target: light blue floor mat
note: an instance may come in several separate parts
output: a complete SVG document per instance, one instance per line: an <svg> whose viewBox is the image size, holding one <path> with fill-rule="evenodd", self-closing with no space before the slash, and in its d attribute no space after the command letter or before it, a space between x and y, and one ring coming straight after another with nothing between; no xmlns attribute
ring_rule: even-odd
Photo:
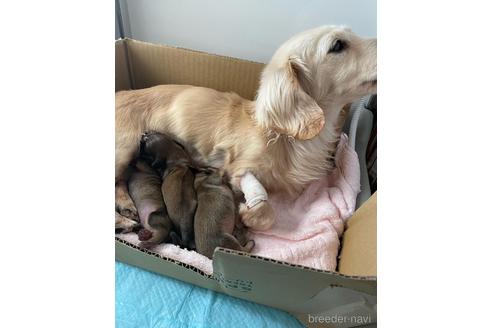
<svg viewBox="0 0 492 328"><path fill-rule="evenodd" d="M135 327L142 328L150 327L155 328L165 327L180 328L229 328L239 327L292 328L303 327L294 317L286 312L232 297L189 284L175 279L158 275L120 262L116 262L116 328L123 328Z"/></svg>

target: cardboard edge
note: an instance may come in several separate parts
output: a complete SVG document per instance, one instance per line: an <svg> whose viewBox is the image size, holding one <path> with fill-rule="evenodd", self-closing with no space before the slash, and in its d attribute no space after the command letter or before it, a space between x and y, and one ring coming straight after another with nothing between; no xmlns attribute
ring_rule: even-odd
<svg viewBox="0 0 492 328"><path fill-rule="evenodd" d="M347 279L363 281L377 281L377 276L360 276L348 275L333 271L318 269L310 267L277 260L248 253L230 249L219 247L215 249L212 261L213 264L220 254L232 254L237 256L244 257L283 266L319 273L336 276ZM141 252L175 264L191 270L209 278L213 279L213 275L210 275L203 271L197 268L177 260L163 256L150 250L141 248L120 238L116 237L115 238L117 246L118 243L123 244L136 250Z"/></svg>
<svg viewBox="0 0 492 328"><path fill-rule="evenodd" d="M129 51L128 50L127 39L123 38L118 38L115 42L116 49L119 45L121 45L123 52L122 56L118 56L118 52L115 60L115 64L118 64L118 62L123 63L126 77L125 80L127 80L129 89L134 89L134 85L135 85L133 76L132 71L130 67ZM129 90L127 89L121 89L117 87L116 87L117 91L124 90ZM118 75L118 73L116 69L114 74ZM120 58L121 62L117 59ZM115 81L115 87L117 84Z"/></svg>
<svg viewBox="0 0 492 328"><path fill-rule="evenodd" d="M265 63L258 62L250 60L239 58L223 55L202 51L187 48L165 44L161 44L149 42L128 38L123 38L128 44L133 43L141 44L148 46L165 48L172 49L176 49L192 53L208 56L217 57L232 61L238 61L248 63L258 64L265 65Z"/></svg>
<svg viewBox="0 0 492 328"><path fill-rule="evenodd" d="M312 267L305 266L277 260L252 254L234 250L225 248L217 247L214 253L214 259L217 253L221 253L234 254L240 256L246 257L276 264L305 270L313 272L322 273L336 276L349 279L365 281L377 281L377 276L364 276L348 275L344 274L334 271L312 268Z"/></svg>
<svg viewBox="0 0 492 328"><path fill-rule="evenodd" d="M128 38L124 38L123 41L125 50L126 60L127 67L130 80L130 86L132 90L134 90L136 84L134 74L133 61L132 56L129 45L130 41L131 42L135 40Z"/></svg>
<svg viewBox="0 0 492 328"><path fill-rule="evenodd" d="M241 260L252 261L258 261L267 266L279 266L288 270L308 272L315 277L320 280L327 282L330 287L340 287L349 289L367 294L373 296L377 295L377 276L351 276L332 271L312 268L305 266L277 260L234 250L219 247L214 250L213 262L214 274L218 267L217 262L228 263L227 258L231 256L239 257ZM219 271L224 271L224 266L222 265Z"/></svg>
<svg viewBox="0 0 492 328"><path fill-rule="evenodd" d="M364 293L371 295L376 295L376 290L377 278L373 276L351 276L332 271L317 269L250 254L224 248L216 248L213 256L212 263L214 271L211 275L197 268L183 262L166 257L146 249L144 249L115 236L116 260L143 268L166 276L170 276L174 278L231 295L225 288L218 283L217 279L224 271L223 265L217 263L227 263L227 257L234 256L243 261L260 261L265 265L279 266L297 271L307 271L317 276L322 280L329 280L334 279L338 282L328 284L332 287L341 287ZM172 272L149 268L148 259L152 262L163 261L167 264L173 265L180 274L172 274ZM133 253L132 256L142 257L138 261L127 258L129 253ZM204 281L197 281L197 277L208 280L208 284Z"/></svg>

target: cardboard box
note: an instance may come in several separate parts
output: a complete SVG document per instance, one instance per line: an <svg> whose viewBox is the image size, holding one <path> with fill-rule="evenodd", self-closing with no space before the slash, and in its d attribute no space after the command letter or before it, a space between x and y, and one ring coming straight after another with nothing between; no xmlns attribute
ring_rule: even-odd
<svg viewBox="0 0 492 328"><path fill-rule="evenodd" d="M213 276L178 261L162 257L150 251L140 249L116 237L116 260L236 297L259 303L287 311L295 315L306 325L320 327L353 327L376 322L376 193L349 219L343 241L337 272L319 270L221 248L215 250L213 258ZM207 87L222 91L233 91L248 99L254 98L264 64L174 47L156 45L129 39L116 40L116 76L115 84L116 90L139 89L161 84L186 84Z"/></svg>

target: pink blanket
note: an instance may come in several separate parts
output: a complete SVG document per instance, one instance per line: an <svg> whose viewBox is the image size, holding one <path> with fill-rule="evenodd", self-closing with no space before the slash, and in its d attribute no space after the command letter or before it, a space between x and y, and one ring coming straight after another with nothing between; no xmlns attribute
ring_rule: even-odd
<svg viewBox="0 0 492 328"><path fill-rule="evenodd" d="M294 199L284 199L275 195L269 195L269 199L276 213L276 220L272 228L266 231L250 231L250 237L256 242L252 254L287 262L332 271L336 270L338 251L341 237L344 230L345 221L351 216L355 208L356 197L360 189L360 174L357 154L348 144L348 137L343 133L335 156L336 168L324 178L309 185L301 195ZM162 255L196 267L208 274L212 274L212 261L196 252L183 250L176 246L168 244L162 244L152 250ZM138 244L138 239L135 233L116 235L132 244Z"/></svg>

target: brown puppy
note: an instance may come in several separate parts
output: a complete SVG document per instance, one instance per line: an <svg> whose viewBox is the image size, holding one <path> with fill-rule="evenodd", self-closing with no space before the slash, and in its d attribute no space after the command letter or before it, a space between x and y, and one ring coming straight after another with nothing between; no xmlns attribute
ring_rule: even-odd
<svg viewBox="0 0 492 328"><path fill-rule="evenodd" d="M167 210L162 197L161 190L162 181L159 175L143 161L138 160L133 171L130 176L128 186L129 193L137 209L141 225L146 229L138 234L141 241L140 246L148 248L168 240L170 233L173 228L172 222L168 215Z"/></svg>
<svg viewBox="0 0 492 328"><path fill-rule="evenodd" d="M198 203L194 221L196 251L210 258L212 258L215 247L222 247L249 252L254 246L254 240L249 240L243 247L240 243L233 235L234 229L240 220L238 210L238 195L242 196L240 191L234 193L230 186L224 182L224 178L218 169L207 169L196 174L194 184L197 195ZM237 237L241 239L246 239L242 236Z"/></svg>
<svg viewBox="0 0 492 328"><path fill-rule="evenodd" d="M193 241L193 226L194 214L197 206L196 195L193 187L194 175L190 167L193 161L188 151L185 147L168 136L164 134L150 132L143 135L140 147L140 156L148 162L162 177L163 182L161 189L164 201L168 214L181 238L181 247L194 248Z"/></svg>

